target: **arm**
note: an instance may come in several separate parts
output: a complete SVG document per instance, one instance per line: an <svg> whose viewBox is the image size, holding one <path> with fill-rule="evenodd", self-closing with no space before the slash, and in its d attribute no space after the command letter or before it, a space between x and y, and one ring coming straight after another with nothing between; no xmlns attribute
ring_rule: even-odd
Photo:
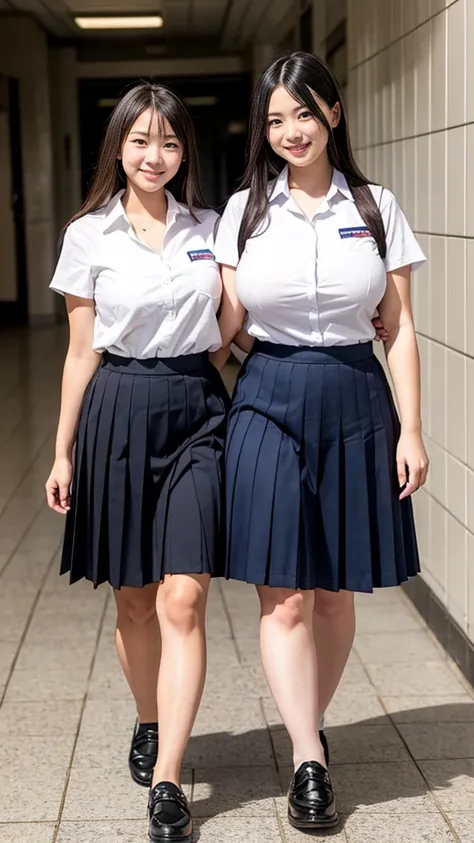
<svg viewBox="0 0 474 843"><path fill-rule="evenodd" d="M223 264L221 268L223 291L219 316L219 325L222 341L222 348L210 355L211 362L219 369L223 367L230 354L230 345L236 336L241 331L245 318L246 312L237 297L235 289L235 268Z"/></svg>
<svg viewBox="0 0 474 843"><path fill-rule="evenodd" d="M405 486L400 496L400 500L410 495L425 483L428 469L428 458L422 441L420 403L420 363L412 312L410 291L411 267L407 266L387 274L387 286L385 295L379 307L380 317L389 335L384 347L398 402L401 419L401 432L397 450L397 467L400 486Z"/></svg>
<svg viewBox="0 0 474 843"><path fill-rule="evenodd" d="M72 452L75 440L79 414L85 391L100 362L101 356L92 349L93 339L95 311L93 299L87 299L67 294L66 301L70 331L70 339L63 372L60 413L56 439L55 460L52 471L46 485L48 505L56 512L63 514L70 508L69 489L72 476Z"/></svg>

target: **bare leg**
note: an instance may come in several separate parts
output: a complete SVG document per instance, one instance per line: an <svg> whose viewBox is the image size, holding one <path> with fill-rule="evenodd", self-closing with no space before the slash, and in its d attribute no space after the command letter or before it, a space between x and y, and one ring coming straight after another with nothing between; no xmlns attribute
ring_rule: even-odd
<svg viewBox="0 0 474 843"><path fill-rule="evenodd" d="M267 680L275 702L292 741L295 770L305 761L314 760L325 766L323 750L319 739L318 724L318 679L317 660L312 621L314 598L314 591L301 591L263 586L257 588L261 604L261 621L260 636L262 661Z"/></svg>
<svg viewBox="0 0 474 843"><path fill-rule="evenodd" d="M151 723L157 721L157 706L156 693L160 663L161 648L160 631L156 610L156 601L157 585L153 584L138 588L125 587L114 591L117 608L116 646L121 665L135 700L139 721L143 723Z"/></svg>
<svg viewBox="0 0 474 843"><path fill-rule="evenodd" d="M319 711L323 716L327 709L339 684L349 657L355 634L355 623L354 594L348 591L332 592L316 588L313 615L313 626L318 665L318 681Z"/></svg>
<svg viewBox="0 0 474 843"><path fill-rule="evenodd" d="M158 707L160 714L160 738L158 759L153 778L153 786L162 781L169 781L179 786L182 761L192 730L204 687L206 666L205 613L210 579L209 575L166 575L164 582L158 588L157 609L162 635L162 655L158 685Z"/></svg>

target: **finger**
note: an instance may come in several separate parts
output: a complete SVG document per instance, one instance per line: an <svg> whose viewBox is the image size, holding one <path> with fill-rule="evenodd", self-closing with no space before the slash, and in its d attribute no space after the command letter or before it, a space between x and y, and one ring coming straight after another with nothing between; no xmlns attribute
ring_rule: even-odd
<svg viewBox="0 0 474 843"><path fill-rule="evenodd" d="M70 502L69 485L67 484L61 484L59 487L59 500L60 504L65 510L69 510L70 506Z"/></svg>
<svg viewBox="0 0 474 843"><path fill-rule="evenodd" d="M407 468L406 463L404 459L399 459L401 460L397 460L397 471L398 479L400 487L404 487L407 482Z"/></svg>
<svg viewBox="0 0 474 843"><path fill-rule="evenodd" d="M421 473L419 468L413 468L408 470L408 480L406 486L401 494L400 499L411 496L415 492L417 491L420 485L420 475Z"/></svg>
<svg viewBox="0 0 474 843"><path fill-rule="evenodd" d="M50 509L57 513L62 515L66 514L67 509L64 509L59 500L59 491L57 486L54 482L53 484L46 484L46 492L47 502Z"/></svg>
<svg viewBox="0 0 474 843"><path fill-rule="evenodd" d="M375 328L383 328L383 324L381 319L379 317L375 317L372 321L373 324Z"/></svg>

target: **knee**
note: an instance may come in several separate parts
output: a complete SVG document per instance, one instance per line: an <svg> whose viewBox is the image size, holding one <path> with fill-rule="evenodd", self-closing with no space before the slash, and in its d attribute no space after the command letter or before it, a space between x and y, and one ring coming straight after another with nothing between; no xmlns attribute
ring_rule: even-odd
<svg viewBox="0 0 474 843"><path fill-rule="evenodd" d="M162 592L159 601L160 618L183 634L188 634L204 623L205 597L205 592L200 583L189 577L180 577L176 576L168 579L160 588Z"/></svg>
<svg viewBox="0 0 474 843"><path fill-rule="evenodd" d="M354 607L354 594L346 591L332 592L320 589L316 589L314 599L314 611L321 618L329 620L338 618L342 616L352 614Z"/></svg>
<svg viewBox="0 0 474 843"><path fill-rule="evenodd" d="M294 591L275 589L268 589L270 594L261 595L262 617L271 615L272 619L287 630L291 630L300 624L306 622L311 618L311 614L314 598L312 592Z"/></svg>
<svg viewBox="0 0 474 843"><path fill-rule="evenodd" d="M137 626L144 626L156 619L156 589L140 588L123 588L115 592L119 624L124 621Z"/></svg>

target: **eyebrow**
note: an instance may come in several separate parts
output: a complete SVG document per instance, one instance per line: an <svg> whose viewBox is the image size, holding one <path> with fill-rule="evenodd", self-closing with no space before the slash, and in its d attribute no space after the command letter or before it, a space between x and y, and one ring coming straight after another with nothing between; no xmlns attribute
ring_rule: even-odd
<svg viewBox="0 0 474 843"><path fill-rule="evenodd" d="M149 136L149 132L138 131L136 130L132 132L129 134L134 135L139 135L143 137L148 138ZM163 137L166 139L174 138L178 139L176 135L172 133L170 134L165 134Z"/></svg>

